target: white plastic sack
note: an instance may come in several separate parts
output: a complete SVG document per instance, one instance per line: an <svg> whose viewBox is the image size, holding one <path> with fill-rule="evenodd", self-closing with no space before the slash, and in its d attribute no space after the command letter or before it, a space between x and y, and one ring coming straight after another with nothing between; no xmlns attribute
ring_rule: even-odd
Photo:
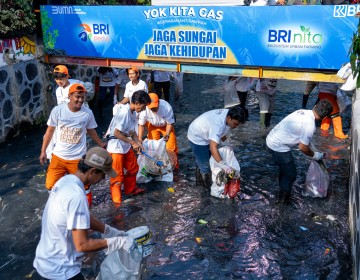
<svg viewBox="0 0 360 280"><path fill-rule="evenodd" d="M351 74L352 76L352 72L351 65L352 64L348 63L346 64L337 72L337 76L341 78L342 79L347 79Z"/></svg>
<svg viewBox="0 0 360 280"><path fill-rule="evenodd" d="M250 88L252 78L244 77L239 77L236 81L236 85L235 87L237 91L243 92L247 92Z"/></svg>
<svg viewBox="0 0 360 280"><path fill-rule="evenodd" d="M146 153L150 156L162 161L164 164L164 166L158 166L154 163L155 161L146 156L142 154L138 156L137 160L139 167L139 171L136 177L136 181L139 183L145 183L149 182L153 180L157 181L172 182L173 180L173 167L170 161L170 159L166 151L166 143L162 138L159 140L150 140L146 139L142 144ZM153 175L155 174L161 174L159 175Z"/></svg>
<svg viewBox="0 0 360 280"><path fill-rule="evenodd" d="M86 97L86 102L89 102L94 98L95 94L95 89L93 83L89 82L84 82L84 84L83 84L87 92Z"/></svg>
<svg viewBox="0 0 360 280"><path fill-rule="evenodd" d="M328 172L327 171L323 165L323 167L317 162L318 161L312 160L309 167L306 177L305 187L305 191L302 193L311 197L318 197L323 198L327 196L327 193L330 181Z"/></svg>
<svg viewBox="0 0 360 280"><path fill-rule="evenodd" d="M216 183L216 178L218 174L222 170L212 156L210 159L210 166L212 173L212 181L213 183L211 187L211 195L215 197L222 198L226 198L223 196L225 185L226 184L221 184L219 187ZM219 148L219 152L222 158L229 166L233 168L238 172L240 173L240 166L235 156L232 148L228 146L224 146L224 147Z"/></svg>
<svg viewBox="0 0 360 280"><path fill-rule="evenodd" d="M237 93L236 86L236 79L229 79L227 78L224 83L223 88L225 92L224 99L224 108L228 108L240 104L240 101Z"/></svg>
<svg viewBox="0 0 360 280"><path fill-rule="evenodd" d="M140 279L141 274L140 273L140 268L141 260L136 260L132 258L131 254L123 249L119 250L109 254L102 263L100 267L100 272L96 279L97 280L136 280Z"/></svg>
<svg viewBox="0 0 360 280"><path fill-rule="evenodd" d="M346 106L350 106L352 103L348 96L343 92L343 91L339 90L337 92L337 101L339 108L340 112L342 112L348 107Z"/></svg>

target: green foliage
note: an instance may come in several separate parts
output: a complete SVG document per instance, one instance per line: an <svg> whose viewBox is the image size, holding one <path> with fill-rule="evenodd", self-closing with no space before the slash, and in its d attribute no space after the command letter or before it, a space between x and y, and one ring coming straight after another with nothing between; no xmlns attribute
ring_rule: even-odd
<svg viewBox="0 0 360 280"><path fill-rule="evenodd" d="M44 36L43 38L45 51L49 50L50 49L54 49L55 47L56 39L59 35L58 30L54 30L53 32L50 32L50 28L52 25L52 21L50 17L49 19L47 12L43 9L41 9L42 27Z"/></svg>
<svg viewBox="0 0 360 280"><path fill-rule="evenodd" d="M351 66L353 75L355 78L358 74L356 87L359 88L360 86L360 75L358 75L360 71L360 66L359 62L360 54L360 18L359 21L357 31L353 34L352 43L349 51L350 61Z"/></svg>
<svg viewBox="0 0 360 280"><path fill-rule="evenodd" d="M0 0L0 38L4 38L19 37L23 35L28 35L32 34L35 30L36 26L36 21L35 14L32 9L32 0Z"/></svg>

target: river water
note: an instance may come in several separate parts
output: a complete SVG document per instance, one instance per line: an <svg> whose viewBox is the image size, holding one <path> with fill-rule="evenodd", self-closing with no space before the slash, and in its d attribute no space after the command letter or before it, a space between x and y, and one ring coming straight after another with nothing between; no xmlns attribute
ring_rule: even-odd
<svg viewBox="0 0 360 280"><path fill-rule="evenodd" d="M321 133L319 129L315 135L315 145L322 151L326 151L331 158L327 161L331 183L328 197L324 199L303 197L301 193L310 160L298 151L293 152L298 168L298 176L294 188L292 206L280 206L275 204L278 189L277 170L265 148L266 130L259 128L259 111L256 97L250 94L248 98L249 121L230 133L229 141L241 166L241 199L231 200L222 200L212 197L202 186L196 186L194 158L187 145L186 132L191 121L203 112L223 106L222 86L225 76L184 75L184 91L179 100L173 103L177 122L175 127L180 151L180 170L174 174L174 183L150 183L142 185L147 190L145 194L125 200L119 208L112 204L108 187L108 179L93 187L93 214L110 225L127 230L142 225L148 225L152 234L152 241L156 243L153 253L144 259L142 269L142 279L351 279L352 271L348 210L349 142L337 140L332 133ZM42 138L46 127L42 127L35 130L25 131L0 147L0 220L1 224L0 239L0 279L39 279L32 266L36 246L39 239L42 212L48 195L44 188L45 171L38 161ZM272 126L293 111L300 108L304 82L288 81L279 81ZM94 279L105 256L103 252L87 253L82 271L87 279ZM111 105L109 100L107 116L99 121L98 134L104 134L111 119ZM316 94L312 94L308 103L309 108L315 103ZM205 220L207 224L198 223L200 219ZM174 188L175 192L169 192L168 187Z"/></svg>

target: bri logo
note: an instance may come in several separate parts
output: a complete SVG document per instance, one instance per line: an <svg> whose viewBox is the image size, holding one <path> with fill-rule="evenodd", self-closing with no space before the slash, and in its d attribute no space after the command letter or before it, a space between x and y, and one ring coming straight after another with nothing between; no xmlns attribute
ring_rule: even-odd
<svg viewBox="0 0 360 280"><path fill-rule="evenodd" d="M336 5L334 6L333 15L335 17L353 17L358 12L360 12L360 5Z"/></svg>
<svg viewBox="0 0 360 280"><path fill-rule="evenodd" d="M302 32L296 32L293 30L287 30L283 29L275 30L269 30L268 35L268 42L271 43L276 43L299 44L321 44L323 39L322 34L314 33L311 32L310 29L303 26L300 26L300 31Z"/></svg>
<svg viewBox="0 0 360 280"><path fill-rule="evenodd" d="M78 36L80 40L85 42L93 40L94 41L109 41L109 24L92 24L91 28L89 24L80 24L81 28L81 30Z"/></svg>

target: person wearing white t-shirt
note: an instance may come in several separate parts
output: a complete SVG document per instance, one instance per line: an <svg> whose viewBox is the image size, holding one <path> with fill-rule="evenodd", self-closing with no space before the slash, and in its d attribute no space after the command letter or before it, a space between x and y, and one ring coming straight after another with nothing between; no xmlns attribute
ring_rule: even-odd
<svg viewBox="0 0 360 280"><path fill-rule="evenodd" d="M175 132L174 127L175 120L172 107L167 101L159 99L157 93L148 93L151 99L151 103L146 107L146 110L142 111L139 115L138 130L139 140L142 142L144 136L145 126L147 126L148 134L147 138L150 140L159 140L162 135L163 138L166 142L166 148L171 154L176 156L175 168L179 168L177 159L178 153L178 149L177 145Z"/></svg>
<svg viewBox="0 0 360 280"><path fill-rule="evenodd" d="M162 94L164 94L164 99L168 102L170 102L170 84L171 72L156 70L154 71L153 72L153 77L154 89L160 100L162 98Z"/></svg>
<svg viewBox="0 0 360 280"><path fill-rule="evenodd" d="M50 194L43 213L40 239L36 251L35 258L33 264L38 274L45 279L86 279L81 275L81 270L84 252L96 251L105 249L105 254L107 255L122 248L129 254L135 249L134 239L126 233L103 223L90 214L84 186L97 183L104 179L106 174L112 177L116 176L116 172L112 168L112 159L105 149L98 147L94 147L89 150L84 158L79 161L77 171L73 174L67 175L58 180L55 185ZM102 233L102 239L97 239L89 238L89 229Z"/></svg>
<svg viewBox="0 0 360 280"><path fill-rule="evenodd" d="M127 83L130 81L129 77L127 73L127 69L121 69L118 74L115 88L114 99L114 105L118 104L117 103L123 99Z"/></svg>
<svg viewBox="0 0 360 280"><path fill-rule="evenodd" d="M231 172L232 168L222 159L218 149L218 144L222 141L226 141L226 136L230 129L234 129L238 127L240 123L244 123L245 119L245 113L243 109L237 106L226 109L218 109L209 111L204 113L195 119L189 126L187 136L189 143L194 154L197 166L200 172L204 187L210 188L212 184L211 174L211 170L209 162L210 156L212 156L219 166L221 168L227 173Z"/></svg>
<svg viewBox="0 0 360 280"><path fill-rule="evenodd" d="M86 90L82 84L72 84L69 90L69 103L62 104L57 106L52 110L47 123L48 127L44 136L39 160L43 166L47 160L46 150L56 130L57 134L56 144L52 154L52 159L48 168L45 185L48 190L51 190L55 183L63 176L67 173L73 174L76 171L78 162L86 154L86 132L100 147L105 147L106 143L102 142L98 136L95 129L97 126L94 116L91 110L83 106L86 94Z"/></svg>
<svg viewBox="0 0 360 280"><path fill-rule="evenodd" d="M110 186L112 201L116 203L121 203L121 186L123 183L124 189L124 193L128 195L136 195L144 192L144 190L136 186L136 178L139 168L134 150L140 152L142 147L137 135L135 127L137 124L137 114L144 110L151 101L147 92L142 90L134 92L130 104L126 104L119 107L109 126L109 133L107 149L113 160L113 167L117 174L116 178L110 178ZM126 168L126 174L124 171Z"/></svg>
<svg viewBox="0 0 360 280"><path fill-rule="evenodd" d="M140 90L145 91L147 94L148 90L147 84L144 81L140 79L140 72L138 68L136 67L132 67L127 69L127 72L130 80L126 85L124 96L124 98L119 102L122 104L126 104L130 102L132 97L133 93Z"/></svg>
<svg viewBox="0 0 360 280"><path fill-rule="evenodd" d="M301 152L315 160L320 160L325 157L325 153L315 152L310 146L311 141L316 128L315 124L315 120L321 120L326 117L329 116L333 109L332 104L327 100L325 99L318 102L312 110L297 110L286 117L270 131L266 139L267 146L270 150L274 161L279 167L279 183L280 191L277 203L282 204L289 204L290 202L291 192L292 186L296 179L296 166L291 151L291 149L297 146Z"/></svg>

